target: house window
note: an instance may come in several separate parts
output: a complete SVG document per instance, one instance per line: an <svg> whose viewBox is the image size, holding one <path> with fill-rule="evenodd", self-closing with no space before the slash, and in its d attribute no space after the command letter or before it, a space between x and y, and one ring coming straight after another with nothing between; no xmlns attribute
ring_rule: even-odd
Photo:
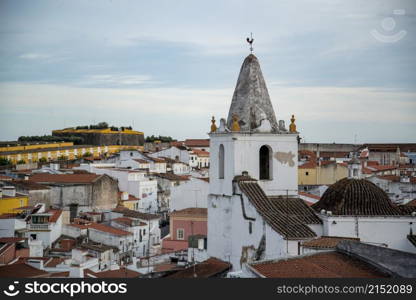
<svg viewBox="0 0 416 300"><path fill-rule="evenodd" d="M252 234L252 222L249 222L249 234Z"/></svg>
<svg viewBox="0 0 416 300"><path fill-rule="evenodd" d="M309 172L305 172L305 175L308 176L309 174Z"/></svg>
<svg viewBox="0 0 416 300"><path fill-rule="evenodd" d="M221 144L219 148L219 179L224 179L224 146Z"/></svg>
<svg viewBox="0 0 416 300"><path fill-rule="evenodd" d="M271 178L271 152L272 152L269 146L265 145L264 145L260 148L259 153L259 176L260 180L270 180Z"/></svg>
<svg viewBox="0 0 416 300"><path fill-rule="evenodd" d="M184 240L184 229L177 229L177 239L180 240Z"/></svg>

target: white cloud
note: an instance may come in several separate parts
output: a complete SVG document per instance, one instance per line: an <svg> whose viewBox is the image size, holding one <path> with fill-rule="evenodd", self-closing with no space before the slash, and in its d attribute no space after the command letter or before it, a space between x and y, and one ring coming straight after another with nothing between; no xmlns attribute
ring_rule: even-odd
<svg viewBox="0 0 416 300"><path fill-rule="evenodd" d="M19 56L20 58L30 60L38 60L47 59L51 57L50 55L38 53L27 53Z"/></svg>
<svg viewBox="0 0 416 300"><path fill-rule="evenodd" d="M151 76L147 75L123 75L103 74L98 75L94 75L86 76L84 80L80 84L87 85L92 85L97 84L101 85L103 84L112 85L124 85L122 86L138 85L146 83L156 83L156 81L153 81Z"/></svg>

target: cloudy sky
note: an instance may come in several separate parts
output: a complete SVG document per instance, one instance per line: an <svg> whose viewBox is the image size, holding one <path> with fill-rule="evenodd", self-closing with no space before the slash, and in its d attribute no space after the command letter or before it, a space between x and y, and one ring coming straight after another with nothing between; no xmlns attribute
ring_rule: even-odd
<svg viewBox="0 0 416 300"><path fill-rule="evenodd" d="M230 1L156 1L98 0L11 1L1 0L0 5L0 140L14 140L23 135L44 135L55 129L104 121L117 126L130 125L148 135L155 134L170 135L178 139L206 137L212 114L217 118L226 117L241 64L249 50L245 39L252 31L254 35L254 51L260 61L277 117L288 122L292 113L296 115L298 128L306 142L416 142L416 1L363 0L359 1L310 0Z"/></svg>

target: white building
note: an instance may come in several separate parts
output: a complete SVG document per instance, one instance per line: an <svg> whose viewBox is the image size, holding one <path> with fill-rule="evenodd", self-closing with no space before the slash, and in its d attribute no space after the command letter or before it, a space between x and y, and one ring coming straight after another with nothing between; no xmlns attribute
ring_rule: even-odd
<svg viewBox="0 0 416 300"><path fill-rule="evenodd" d="M117 247L119 250L119 259L125 262L130 262L133 255L133 235L131 232L123 230L110 226L102 224L95 223L91 223L88 227L88 236L90 240L96 243L101 243L110 246Z"/></svg>
<svg viewBox="0 0 416 300"><path fill-rule="evenodd" d="M167 157L176 160L178 160L186 164L189 164L190 157L188 151L185 149L181 149L175 146L173 146L166 149L164 149L160 151L149 154L149 156L158 158L163 158Z"/></svg>
<svg viewBox="0 0 416 300"><path fill-rule="evenodd" d="M111 177L117 179L119 188L123 192L127 192L135 197L140 199L138 204L138 211L145 212L154 213L158 211L157 194L157 180L149 179L145 170L135 170L124 168L118 168L111 164L83 164L77 169L82 169L94 174L106 174Z"/></svg>
<svg viewBox="0 0 416 300"><path fill-rule="evenodd" d="M186 181L179 185L171 188L170 204L169 211L180 210L191 207L207 208L207 200L209 192L209 182L208 178L200 178L190 177L188 181Z"/></svg>
<svg viewBox="0 0 416 300"><path fill-rule="evenodd" d="M136 150L120 150L120 155L116 164L117 167L126 168L137 169L144 165L146 160L149 164L149 171L152 172L162 173L166 173L166 162L164 159L150 156L146 154Z"/></svg>
<svg viewBox="0 0 416 300"><path fill-rule="evenodd" d="M158 253L161 249L160 242L161 230L160 232L159 223L161 217L157 215L130 210L124 207L118 207L111 211L110 216L110 220L116 220L122 218L127 218L138 221L138 227L131 229L136 235L136 241L137 247L136 251L142 252L143 250L148 255L153 255ZM143 239L140 243L140 233ZM143 243L143 240L147 240L147 243Z"/></svg>
<svg viewBox="0 0 416 300"><path fill-rule="evenodd" d="M124 217L125 216L117 218L111 220L111 226L133 233L133 252L135 257L143 257L147 255L147 248L149 243L148 224L137 219L134 218Z"/></svg>
<svg viewBox="0 0 416 300"><path fill-rule="evenodd" d="M45 212L38 212L30 215L29 220L27 224L27 231L26 236L31 240L41 241L43 249L50 248L53 242L54 242L61 236L62 232L62 210L52 209Z"/></svg>

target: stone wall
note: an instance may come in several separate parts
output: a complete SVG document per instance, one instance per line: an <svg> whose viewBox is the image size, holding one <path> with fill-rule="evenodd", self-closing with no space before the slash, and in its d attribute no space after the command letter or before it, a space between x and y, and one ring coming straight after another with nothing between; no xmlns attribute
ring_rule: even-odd
<svg viewBox="0 0 416 300"><path fill-rule="evenodd" d="M144 135L134 134L130 134L122 133L124 134L110 133L91 133L71 132L65 133L57 132L53 132L53 136L75 136L83 138L83 144L90 145L104 146L113 145L123 145L140 146L144 146Z"/></svg>

